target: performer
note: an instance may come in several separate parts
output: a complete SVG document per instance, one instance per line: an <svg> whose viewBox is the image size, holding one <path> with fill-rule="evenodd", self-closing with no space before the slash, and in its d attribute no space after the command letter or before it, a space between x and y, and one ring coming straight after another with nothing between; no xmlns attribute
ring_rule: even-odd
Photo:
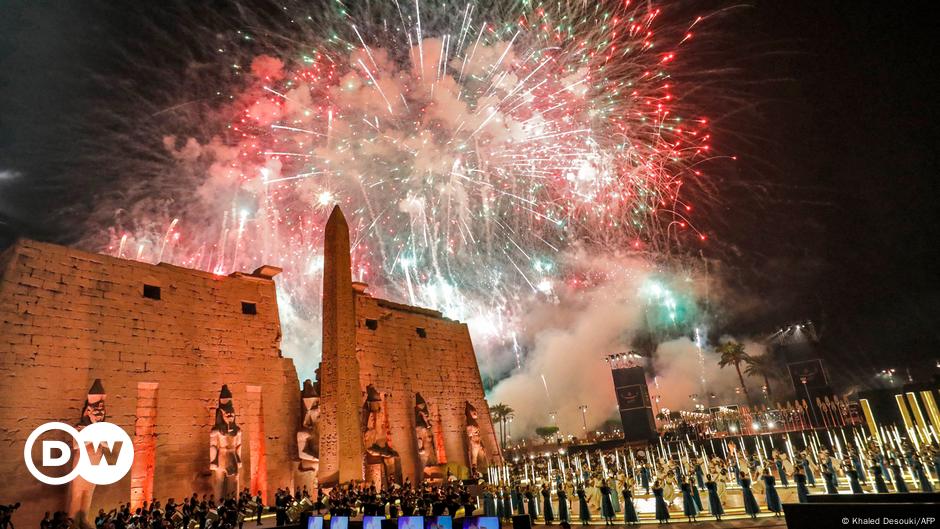
<svg viewBox="0 0 940 529"><path fill-rule="evenodd" d="M559 519L562 524L566 524L570 523L570 517L568 504L567 499L567 493L564 488L565 487L560 487L557 494L558 498L559 514Z"/></svg>
<svg viewBox="0 0 940 529"><path fill-rule="evenodd" d="M639 523L638 515L636 511L632 496L632 482L625 481L622 490L624 513L624 517L625 523L633 525Z"/></svg>
<svg viewBox="0 0 940 529"><path fill-rule="evenodd" d="M613 519L615 515L611 497L611 489L608 485L606 480L603 480L600 487L601 499L601 511L606 525L613 525Z"/></svg>
<svg viewBox="0 0 940 529"><path fill-rule="evenodd" d="M752 519L756 519L757 515L760 511L758 504L751 489L751 481L743 471L739 473L739 483L741 483L743 502L745 511Z"/></svg>
<svg viewBox="0 0 940 529"><path fill-rule="evenodd" d="M874 464L870 469L872 472L874 477L875 493L888 493L888 489L883 475L882 466L878 464Z"/></svg>
<svg viewBox="0 0 940 529"><path fill-rule="evenodd" d="M698 510L696 505L692 497L691 486L688 480L683 478L680 484L681 494L682 492L683 508L683 514L687 517L689 522L693 522L696 521Z"/></svg>
<svg viewBox="0 0 940 529"><path fill-rule="evenodd" d="M859 479L859 475L851 460L847 459L843 463L843 470L848 478L852 494L861 494L863 491Z"/></svg>
<svg viewBox="0 0 940 529"><path fill-rule="evenodd" d="M551 491L549 488L547 482L542 485L541 493L543 500L543 518L546 524L552 524L554 521L554 515L551 497Z"/></svg>
<svg viewBox="0 0 940 529"><path fill-rule="evenodd" d="M577 495L579 499L579 517L582 522L582 525L587 525L591 520L591 515L586 497L585 488L581 485L579 485L577 491Z"/></svg>
<svg viewBox="0 0 940 529"><path fill-rule="evenodd" d="M854 449L849 449L849 456L851 460L853 466L857 474L858 479L863 483L867 482L867 477L859 455Z"/></svg>
<svg viewBox="0 0 940 529"><path fill-rule="evenodd" d="M652 491L655 498L655 514L656 518L660 524L668 523L670 515L669 514L668 506L664 500L663 495L664 490L659 480L656 480L653 485Z"/></svg>
<svg viewBox="0 0 940 529"><path fill-rule="evenodd" d="M650 495L650 485L651 473L648 464L644 463L640 469L641 483L646 495Z"/></svg>
<svg viewBox="0 0 940 529"><path fill-rule="evenodd" d="M619 494L616 479L615 479L609 483L611 501L613 508L615 514L620 512L621 508L619 498Z"/></svg>
<svg viewBox="0 0 940 529"><path fill-rule="evenodd" d="M516 510L516 514L521 515L526 514L525 511L522 492L521 488L518 484L513 490L512 495L512 502L515 506Z"/></svg>
<svg viewBox="0 0 940 529"><path fill-rule="evenodd" d="M525 496L527 503L528 512L533 525L534 525L538 514L537 505L534 494L531 488L527 488L525 492Z"/></svg>
<svg viewBox="0 0 940 529"><path fill-rule="evenodd" d="M765 468L763 474L763 478L765 489L765 500L768 510L774 512L774 517L779 517L782 510L782 508L779 496L775 486L775 479L771 473L769 468Z"/></svg>
<svg viewBox="0 0 940 529"><path fill-rule="evenodd" d="M689 480L692 498L695 503L698 512L702 512L704 510L702 500L701 500L699 488L696 485L695 481Z"/></svg>
<svg viewBox="0 0 940 529"><path fill-rule="evenodd" d="M802 451L800 454L800 466L802 466L804 472L808 483L810 487L815 487L816 484L810 461L806 451Z"/></svg>
<svg viewBox="0 0 940 529"><path fill-rule="evenodd" d="M694 472L698 488L701 489L705 488L704 479L704 475L702 467L702 461L700 458L696 458L694 468Z"/></svg>
<svg viewBox="0 0 940 529"><path fill-rule="evenodd" d="M484 516L488 517L492 517L497 516L496 501L495 503L494 495L492 489L488 486L483 493L483 498ZM465 511L465 515L471 515Z"/></svg>
<svg viewBox="0 0 940 529"><path fill-rule="evenodd" d="M724 511L718 491L718 484L713 480L711 475L709 474L705 483L708 494L710 513L715 517L717 521L721 521L721 517L724 513Z"/></svg>
<svg viewBox="0 0 940 529"><path fill-rule="evenodd" d="M787 477L784 466L784 462L781 455L778 454L774 462L778 476L779 476L780 484L781 487L788 487L788 482Z"/></svg>
<svg viewBox="0 0 940 529"><path fill-rule="evenodd" d="M512 509L512 505L511 492L505 487L502 488L503 517L507 518L511 518L513 513Z"/></svg>
<svg viewBox="0 0 940 529"><path fill-rule="evenodd" d="M889 460L889 466L897 493L908 493L909 491L904 480L903 473L900 466L894 457Z"/></svg>
<svg viewBox="0 0 940 529"><path fill-rule="evenodd" d="M796 484L798 498L800 503L807 503L809 493L807 487L807 480L805 475L801 466L795 466L794 475L794 480Z"/></svg>
<svg viewBox="0 0 940 529"><path fill-rule="evenodd" d="M921 492L933 492L933 488L930 482L930 478L920 458L915 456L914 460L913 471L915 476L918 480Z"/></svg>
<svg viewBox="0 0 940 529"><path fill-rule="evenodd" d="M834 474L834 470L827 464L823 464L822 467L823 478L825 485L827 494L838 494L837 483Z"/></svg>

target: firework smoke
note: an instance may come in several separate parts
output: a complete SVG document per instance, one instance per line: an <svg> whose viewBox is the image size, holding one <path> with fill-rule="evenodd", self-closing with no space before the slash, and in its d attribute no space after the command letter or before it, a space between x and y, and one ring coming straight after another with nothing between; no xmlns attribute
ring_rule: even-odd
<svg viewBox="0 0 940 529"><path fill-rule="evenodd" d="M217 83L213 105L184 99L153 113L172 124L150 140L163 152L146 156L146 179L129 179L123 191L103 201L95 222L110 217L107 248L114 255L153 262L164 261L224 274L269 263L285 268L278 280L284 352L295 359L302 378L311 376L318 361L322 228L331 206L341 204L352 222L354 276L380 295L438 309L469 324L485 376L499 378L514 368L537 374L537 392L562 400L569 392L544 362L558 362L562 348L532 320L542 306L555 307L583 297L611 310L604 332L580 346L598 352L641 327L656 327L628 298L606 299L598 291L636 292L653 268L662 276L681 242L706 238L688 219L693 207L681 191L702 177L700 164L711 156L706 119L685 102L674 72L687 64L682 51L694 41L702 18L671 20L658 7L630 2L470 3L390 2L330 3L329 10L292 3L273 9L241 6L224 33L193 27L194 43L204 33L228 75L208 76L206 53L193 53L200 84L186 85L203 94L207 78ZM497 395L509 395L513 383L500 385ZM575 304L595 313L604 309Z"/></svg>

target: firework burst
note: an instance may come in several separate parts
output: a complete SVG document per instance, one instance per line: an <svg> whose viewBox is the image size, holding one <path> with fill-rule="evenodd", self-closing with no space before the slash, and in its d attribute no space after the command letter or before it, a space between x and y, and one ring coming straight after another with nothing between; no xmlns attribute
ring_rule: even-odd
<svg viewBox="0 0 940 529"><path fill-rule="evenodd" d="M199 174L194 191L202 212L181 211L167 224L132 222L112 231L111 253L149 261L169 261L222 274L268 262L285 268L280 284L287 353L298 356L317 346L322 225L333 204L340 204L353 221L354 276L388 296L441 309L446 315L469 321L474 334L500 344L514 343L515 319L534 300L551 296L558 283L573 281L560 256L573 248L609 253L669 254L680 238L705 239L688 219L692 208L682 193L684 182L701 176L696 167L710 156L706 119L685 107L672 71L702 19L664 23L664 8L622 0L615 2L446 3L390 0L386 2L329 3L329 8L308 14L297 6L287 6L287 18L243 10L239 23L218 47L218 56L231 65L231 86L218 88L226 103L218 105L207 127L215 137L184 140L169 134L163 142L175 163Z"/></svg>

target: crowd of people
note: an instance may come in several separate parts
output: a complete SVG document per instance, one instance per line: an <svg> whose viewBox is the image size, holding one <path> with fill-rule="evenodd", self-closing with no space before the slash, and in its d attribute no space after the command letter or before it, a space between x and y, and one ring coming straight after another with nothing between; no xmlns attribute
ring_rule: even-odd
<svg viewBox="0 0 940 529"><path fill-rule="evenodd" d="M252 496L246 488L235 497L217 499L212 495L199 496L194 494L178 503L172 497L162 504L159 500L145 501L140 507L132 508L130 503L120 505L108 511L100 509L91 522L95 529L216 529L242 529L246 520L254 515L255 523L261 526L261 515L264 509L260 495ZM60 511L54 513L46 512L40 523L40 529L68 529L86 524L77 523L64 512Z"/></svg>
<svg viewBox="0 0 940 529"><path fill-rule="evenodd" d="M790 450L773 449L768 453L752 452L731 445L720 454L707 454L699 447L680 447L676 451L650 450L613 461L611 452L595 454L593 467L579 465L559 471L531 466L488 475L501 477L495 484L481 478L460 481L450 474L440 482L422 481L413 485L409 479L380 489L363 481L315 491L278 489L270 505L264 505L260 491L252 495L247 488L234 497L220 498L194 494L178 503L172 498L163 503L153 500L133 509L129 502L108 511L100 509L92 522L95 529L244 529L244 524L261 525L263 512L273 512L277 526L298 522L303 512L344 516L456 516L476 514L504 518L523 514L547 524L580 522L583 526L594 522L638 524L642 513L649 513L662 524L680 516L693 523L701 516L711 516L720 521L728 512L756 517L764 511L780 517L783 500L805 502L811 494L843 494L932 492L940 477L940 449L933 445L915 446L906 443L884 450L875 443L856 451L853 447ZM39 529L68 529L78 525L63 512L45 513ZM10 517L19 505L4 505L0 507L0 529L14 529Z"/></svg>
<svg viewBox="0 0 940 529"><path fill-rule="evenodd" d="M534 518L538 515L547 522L577 520L586 525L599 517L609 526L622 512L623 522L630 524L639 523L638 504L647 509L662 524L679 514L689 521L696 521L699 516L709 515L720 521L733 503L733 510L755 518L763 511L780 517L782 510L781 489L787 489L789 501L807 502L810 494L842 494L934 492L934 482L940 482L940 448L929 445L919 447L904 443L899 450L884 450L874 443L862 451L826 449L796 451L792 460L787 450L772 449L768 455L732 449L722 455L695 455L691 447L677 451L675 455L659 455L623 463L618 470L608 471L614 464L609 454L599 454L604 461L590 472L581 471L555 472L553 478L548 479L548 472L525 472L529 484L492 487L489 493L495 496L495 513L501 516L528 512Z"/></svg>

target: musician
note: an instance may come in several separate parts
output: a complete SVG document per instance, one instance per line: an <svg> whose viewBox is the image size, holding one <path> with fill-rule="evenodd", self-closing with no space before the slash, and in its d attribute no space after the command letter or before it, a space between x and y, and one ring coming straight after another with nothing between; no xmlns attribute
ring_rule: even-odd
<svg viewBox="0 0 940 529"><path fill-rule="evenodd" d="M255 505L256 525L261 526L262 524L261 519L264 508L260 489L256 495L254 499Z"/></svg>

